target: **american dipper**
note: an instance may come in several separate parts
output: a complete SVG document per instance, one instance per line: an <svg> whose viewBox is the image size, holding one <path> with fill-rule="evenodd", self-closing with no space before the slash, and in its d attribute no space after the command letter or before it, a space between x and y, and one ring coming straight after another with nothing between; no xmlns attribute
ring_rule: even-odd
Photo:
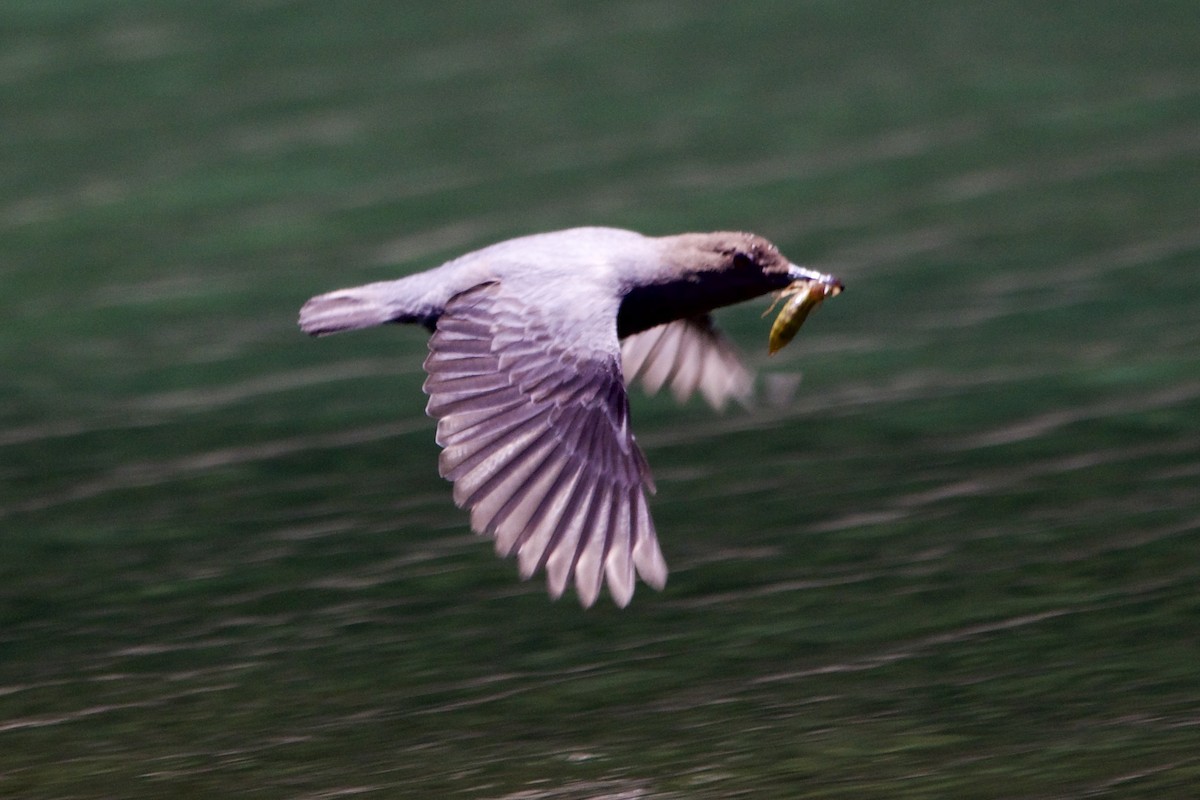
<svg viewBox="0 0 1200 800"><path fill-rule="evenodd" d="M472 530L492 536L502 558L516 551L522 580L545 568L550 596L558 598L572 578L582 606L594 604L604 578L616 605L626 607L634 591L634 573L653 588L662 589L668 574L644 493L655 490L649 468L630 428L626 384L639 377L651 393L667 383L681 402L698 390L716 409L750 394L752 378L733 347L713 326L708 311L804 282L841 290L839 279L791 264L769 241L751 233L721 232L649 237L627 230L587 227L527 236L497 243L412 276L313 296L301 309L299 325L308 334L320 335L390 323L420 323L432 331L425 365L428 414L436 419L440 474L453 482L453 501L469 510Z"/></svg>

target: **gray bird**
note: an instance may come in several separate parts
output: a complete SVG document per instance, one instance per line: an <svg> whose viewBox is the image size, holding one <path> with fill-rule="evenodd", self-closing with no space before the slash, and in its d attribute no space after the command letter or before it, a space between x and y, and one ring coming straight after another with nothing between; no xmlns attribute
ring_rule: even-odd
<svg viewBox="0 0 1200 800"><path fill-rule="evenodd" d="M651 393L667 383L681 402L698 390L715 409L749 396L753 378L730 343L713 327L708 311L807 281L841 289L838 279L791 264L770 242L752 233L691 233L655 238L620 229L587 227L521 237L491 245L419 274L318 295L303 305L298 323L305 333L320 335L390 323L420 323L432 331L425 365L428 414L437 419L440 475L452 481L454 502L469 511L472 530L494 537L499 556L516 552L522 580L545 568L550 596L559 598L572 578L582 606L593 605L604 579L617 606L626 607L634 591L634 572L656 590L664 587L668 572L644 494L655 491L650 470L630 428L626 385L639 378Z"/></svg>

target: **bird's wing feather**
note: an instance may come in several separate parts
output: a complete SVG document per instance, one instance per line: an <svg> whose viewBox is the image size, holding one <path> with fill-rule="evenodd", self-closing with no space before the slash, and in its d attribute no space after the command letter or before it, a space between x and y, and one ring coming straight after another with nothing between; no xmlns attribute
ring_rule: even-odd
<svg viewBox="0 0 1200 800"><path fill-rule="evenodd" d="M523 579L544 567L551 596L559 597L572 577L583 606L594 603L604 578L617 605L626 606L634 590L634 571L648 584L661 589L668 575L643 491L652 487L648 466L630 430L628 400L622 376L614 323L610 341L573 346L560 321L548 319L543 309L493 281L458 294L449 301L430 340L424 388L429 397L427 412L438 420L437 441L444 448L439 460L439 472L454 483L454 502L470 511L473 530L493 536L500 556L516 552Z"/></svg>
<svg viewBox="0 0 1200 800"><path fill-rule="evenodd" d="M738 349L714 327L710 316L704 315L670 322L627 337L621 343L622 369L629 385L639 378L647 392L652 395L668 382L676 400L682 403L698 390L715 410L721 410L732 398L747 406L753 394L753 374L745 365Z"/></svg>

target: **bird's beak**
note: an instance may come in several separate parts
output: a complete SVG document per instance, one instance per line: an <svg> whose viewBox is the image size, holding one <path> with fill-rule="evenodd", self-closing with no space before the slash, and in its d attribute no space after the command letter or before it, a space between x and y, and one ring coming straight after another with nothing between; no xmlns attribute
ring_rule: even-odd
<svg viewBox="0 0 1200 800"><path fill-rule="evenodd" d="M827 296L835 296L844 290L844 283L834 275L821 273L795 264L789 264L788 274L793 282L802 281L819 283L829 287L826 291Z"/></svg>

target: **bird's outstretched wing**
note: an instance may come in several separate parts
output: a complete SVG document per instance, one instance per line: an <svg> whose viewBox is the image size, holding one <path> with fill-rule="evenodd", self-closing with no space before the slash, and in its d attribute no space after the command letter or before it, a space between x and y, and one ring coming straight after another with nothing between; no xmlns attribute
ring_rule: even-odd
<svg viewBox="0 0 1200 800"><path fill-rule="evenodd" d="M682 403L698 390L715 410L721 410L732 398L747 406L753 394L753 374L745 365L737 348L715 328L709 315L704 315L670 322L627 337L621 343L623 371L629 385L639 378L647 392L652 395L669 382L674 398Z"/></svg>
<svg viewBox="0 0 1200 800"><path fill-rule="evenodd" d="M622 375L615 327L609 340L581 348L563 339L560 321L549 322L540 308L492 281L452 297L438 321L425 363L429 415L438 419L437 442L444 448L439 460L439 472L454 483L454 502L470 511L472 529L493 536L500 556L516 552L522 579L545 567L550 595L559 597L572 577L581 603L587 608L596 600L604 577L616 604L624 607L633 595L635 570L647 584L661 589L668 575L643 490L653 489L647 464L630 430L628 400Z"/></svg>

